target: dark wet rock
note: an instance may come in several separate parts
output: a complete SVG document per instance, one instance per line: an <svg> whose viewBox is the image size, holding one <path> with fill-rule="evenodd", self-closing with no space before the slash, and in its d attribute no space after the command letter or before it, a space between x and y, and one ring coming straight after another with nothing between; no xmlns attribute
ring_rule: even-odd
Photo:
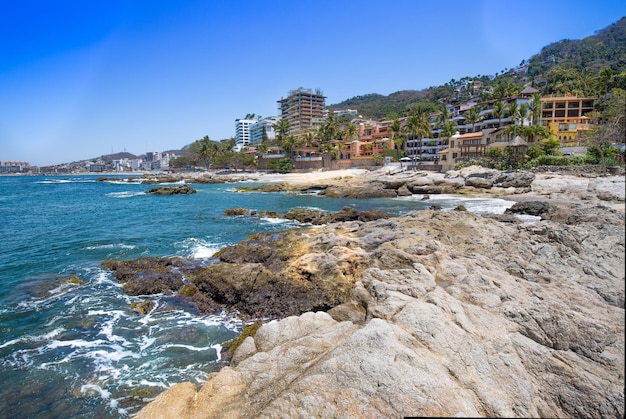
<svg viewBox="0 0 626 419"><path fill-rule="evenodd" d="M331 213L313 209L295 208L290 210L284 214L284 218L298 221L302 223L306 223L316 225L326 224L332 222L355 221L370 221L390 217L392 216L376 209L360 211L350 207L346 207L335 213Z"/></svg>
<svg viewBox="0 0 626 419"><path fill-rule="evenodd" d="M195 269L187 274L187 278L196 286L200 292L215 301L239 312L246 317L257 318L274 318L297 314L313 310L327 310L346 301L350 295L356 271L360 263L357 257L347 265L331 255L319 253L319 249L312 249L309 242L314 234L312 230L295 229L276 233L257 234L246 240L233 246L226 247L216 254L221 263Z"/></svg>
<svg viewBox="0 0 626 419"><path fill-rule="evenodd" d="M231 208L224 210L224 214L228 216L243 216L250 215L250 210L243 208L235 207L237 208Z"/></svg>
<svg viewBox="0 0 626 419"><path fill-rule="evenodd" d="M278 182L276 183L272 183L264 184L256 186L237 186L235 189L240 192L257 192L272 193L290 191L298 190L298 188L282 182Z"/></svg>
<svg viewBox="0 0 626 419"><path fill-rule="evenodd" d="M225 310L235 312L246 318L280 318L313 310L328 310L349 300L355 276L362 264L360 256L353 255L348 262L342 255L337 256L321 253L319 248L311 248L309 241L314 234L312 230L297 229L287 231L253 235L248 239L233 246L226 247L216 254L220 263L204 266L193 265L182 258L144 258L128 261L104 261L103 266L112 271L118 281L122 282L126 293L133 295L146 295L158 293L171 294L177 293L178 297L191 300L198 311L209 314L215 314Z"/></svg>
<svg viewBox="0 0 626 419"><path fill-rule="evenodd" d="M358 211L353 208L349 207L344 207L344 208L331 216L332 222L353 221L370 221L383 218L388 218L391 216L375 209L363 211Z"/></svg>
<svg viewBox="0 0 626 419"><path fill-rule="evenodd" d="M144 301L138 302L134 302L131 304L131 308L141 315L145 315L151 312L154 307L154 303L150 300L146 300Z"/></svg>
<svg viewBox="0 0 626 419"><path fill-rule="evenodd" d="M380 219L384 219L392 217L392 215L388 214L376 209L366 210L358 212L356 220L364 222L377 220Z"/></svg>
<svg viewBox="0 0 626 419"><path fill-rule="evenodd" d="M105 268L113 272L116 279L123 284L125 292L131 295L148 295L160 293L166 294L170 294L179 290L183 284L183 277L181 269L186 265L185 260L180 258L167 258L146 257L132 260L112 261L106 261L102 263Z"/></svg>
<svg viewBox="0 0 626 419"><path fill-rule="evenodd" d="M330 218L330 214L324 211L312 209L298 208L293 208L285 213L284 213L283 217L286 219L293 220L297 221L301 223L318 225L322 224L326 224Z"/></svg>
<svg viewBox="0 0 626 419"><path fill-rule="evenodd" d="M75 285L81 285L85 282L76 275L70 275L66 277L65 277L60 281L63 283L65 283Z"/></svg>
<svg viewBox="0 0 626 419"><path fill-rule="evenodd" d="M209 176L202 176L197 178L185 179L186 184L187 183L204 184L221 184L228 183L230 179L224 178L220 178Z"/></svg>
<svg viewBox="0 0 626 419"><path fill-rule="evenodd" d="M536 216L540 216L549 211L551 207L548 203L540 201L528 201L526 202L518 202L514 204L509 208L505 210L505 214L523 214Z"/></svg>
<svg viewBox="0 0 626 419"><path fill-rule="evenodd" d="M264 211L261 211L257 214L261 217L272 218L279 218L280 216L279 212L268 210Z"/></svg>
<svg viewBox="0 0 626 419"><path fill-rule="evenodd" d="M161 195L168 195L189 194L193 194L197 193L197 190L192 188L185 184L184 185L166 186L162 186L153 188L146 191L146 193L150 194Z"/></svg>

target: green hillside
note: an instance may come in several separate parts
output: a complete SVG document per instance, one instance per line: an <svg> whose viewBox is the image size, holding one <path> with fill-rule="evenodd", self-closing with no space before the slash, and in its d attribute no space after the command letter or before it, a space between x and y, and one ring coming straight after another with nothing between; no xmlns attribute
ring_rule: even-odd
<svg viewBox="0 0 626 419"><path fill-rule="evenodd" d="M465 76L458 80L453 79L444 85L426 88L421 90L402 90L386 96L374 93L354 97L327 107L331 110L348 109L356 109L362 117L377 120L407 115L411 108L419 105L436 106L442 103L454 104L476 98L487 100L507 94L516 94L527 86L532 86L540 89L542 94L572 94L599 97L615 88L626 89L626 16L617 22L591 36L581 40L563 40L550 44L528 60L523 60L518 68L499 72L492 76Z"/></svg>

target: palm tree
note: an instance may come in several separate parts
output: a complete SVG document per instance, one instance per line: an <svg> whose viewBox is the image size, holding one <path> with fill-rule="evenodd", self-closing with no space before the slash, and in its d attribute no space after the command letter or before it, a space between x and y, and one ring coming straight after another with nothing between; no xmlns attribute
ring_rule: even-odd
<svg viewBox="0 0 626 419"><path fill-rule="evenodd" d="M478 108L477 106L473 106L473 107L466 111L463 115L464 119L465 117L465 122L468 123L472 124L472 132L476 131L475 130L475 124L480 121L481 121L483 117L479 114Z"/></svg>
<svg viewBox="0 0 626 419"><path fill-rule="evenodd" d="M298 139L293 135L289 135L285 137L284 137L283 141L281 144L281 146L285 152L290 156L293 152L294 148L298 146Z"/></svg>
<svg viewBox="0 0 626 419"><path fill-rule="evenodd" d="M507 108L508 118L515 122L518 119L519 115L519 110L517 101L513 101L508 104Z"/></svg>
<svg viewBox="0 0 626 419"><path fill-rule="evenodd" d="M529 111L530 107L528 103L522 103L519 105L518 112L521 126L522 124L522 127L529 114Z"/></svg>
<svg viewBox="0 0 626 419"><path fill-rule="evenodd" d="M604 67L600 72L596 80L597 85L596 88L597 91L600 91L606 94L612 86L615 78L615 75L613 71L610 67Z"/></svg>
<svg viewBox="0 0 626 419"><path fill-rule="evenodd" d="M199 159L203 162L206 169L209 169L212 161L214 160L218 153L219 149L219 144L210 140L208 136L204 136L203 138L197 141L197 145L194 149Z"/></svg>
<svg viewBox="0 0 626 419"><path fill-rule="evenodd" d="M290 129L290 123L285 119L281 119L272 125L272 127L276 133L276 141L281 147L285 138L288 134Z"/></svg>
<svg viewBox="0 0 626 419"><path fill-rule="evenodd" d="M493 109L493 115L498 118L499 122L499 127L501 126L501 122L502 118L503 117L505 112L505 108L503 103L501 100L497 100L494 104Z"/></svg>
<svg viewBox="0 0 626 419"><path fill-rule="evenodd" d="M457 131L457 125L455 121L449 120L447 121L446 121L442 128L442 131L440 132L440 136L446 140L446 144L448 139L454 135Z"/></svg>
<svg viewBox="0 0 626 419"><path fill-rule="evenodd" d="M392 123L389 128L390 135L391 139L395 146L398 160L400 161L400 153L400 149L403 147L405 139L402 135L402 126L400 121L396 118ZM401 166L402 168L402 163L400 162Z"/></svg>
<svg viewBox="0 0 626 419"><path fill-rule="evenodd" d="M533 98L529 104L529 108L531 119L531 125L539 125L540 121L541 113L542 109L541 96L538 92L533 97Z"/></svg>
<svg viewBox="0 0 626 419"><path fill-rule="evenodd" d="M451 115L448 109L445 105L441 105L440 113L437 119L437 126L441 129L442 129L451 117Z"/></svg>
<svg viewBox="0 0 626 419"><path fill-rule="evenodd" d="M519 89L511 78L502 78L496 85L494 91L494 96L498 99L503 99L509 97L515 96L519 91Z"/></svg>
<svg viewBox="0 0 626 419"><path fill-rule="evenodd" d="M422 159L422 141L425 136L430 136L432 135L430 123L428 116L428 114L424 108L418 107L407 119L405 127L406 132L412 139L417 138L418 140L419 146L420 162Z"/></svg>
<svg viewBox="0 0 626 419"><path fill-rule="evenodd" d="M324 142L328 142L339 139L340 134L339 127L338 123L333 112L330 112L327 117L325 121L320 125L319 131L320 139Z"/></svg>
<svg viewBox="0 0 626 419"><path fill-rule="evenodd" d="M304 135L302 139L303 141L303 145L307 147L311 147L315 141L315 135L314 131L307 131Z"/></svg>
<svg viewBox="0 0 626 419"><path fill-rule="evenodd" d="M358 130L356 125L353 122L349 122L345 127L342 133L342 137L343 141L348 142L355 139L356 138L358 138Z"/></svg>
<svg viewBox="0 0 626 419"><path fill-rule="evenodd" d="M587 97L590 96L594 96L598 93L595 90L596 85L594 77L588 68L582 68L578 73L578 82L582 89L582 94Z"/></svg>
<svg viewBox="0 0 626 419"><path fill-rule="evenodd" d="M514 139L516 136L517 121L519 117L520 114L519 109L517 102L518 101L513 101L508 104L507 109L508 117L513 121L514 127Z"/></svg>

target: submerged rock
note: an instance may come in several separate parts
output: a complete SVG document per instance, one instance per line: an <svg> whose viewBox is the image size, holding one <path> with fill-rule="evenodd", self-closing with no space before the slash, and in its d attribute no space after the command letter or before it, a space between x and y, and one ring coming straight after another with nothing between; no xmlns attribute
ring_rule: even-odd
<svg viewBox="0 0 626 419"><path fill-rule="evenodd" d="M136 311L139 315L145 315L149 313L154 307L154 303L150 300L145 300L147 301L135 302L131 304L131 308Z"/></svg>

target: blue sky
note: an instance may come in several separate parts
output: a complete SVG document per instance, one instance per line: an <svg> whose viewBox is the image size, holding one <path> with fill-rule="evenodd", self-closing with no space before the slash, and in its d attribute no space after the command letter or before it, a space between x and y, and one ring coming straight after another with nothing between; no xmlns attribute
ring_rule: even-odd
<svg viewBox="0 0 626 419"><path fill-rule="evenodd" d="M564 39L582 39L626 16L624 0L572 1L531 0L511 2L485 0L441 1L401 0L369 1L338 0L298 1L162 0L53 1L3 0L0 15L0 160L27 161L34 165L59 164L126 150L134 154L180 148L206 135L215 141L234 136L234 120L252 112L263 116L278 115L277 100L299 87L323 90L328 105L368 93L388 94L401 90L427 88L466 76L491 74L516 66L549 44Z"/></svg>

